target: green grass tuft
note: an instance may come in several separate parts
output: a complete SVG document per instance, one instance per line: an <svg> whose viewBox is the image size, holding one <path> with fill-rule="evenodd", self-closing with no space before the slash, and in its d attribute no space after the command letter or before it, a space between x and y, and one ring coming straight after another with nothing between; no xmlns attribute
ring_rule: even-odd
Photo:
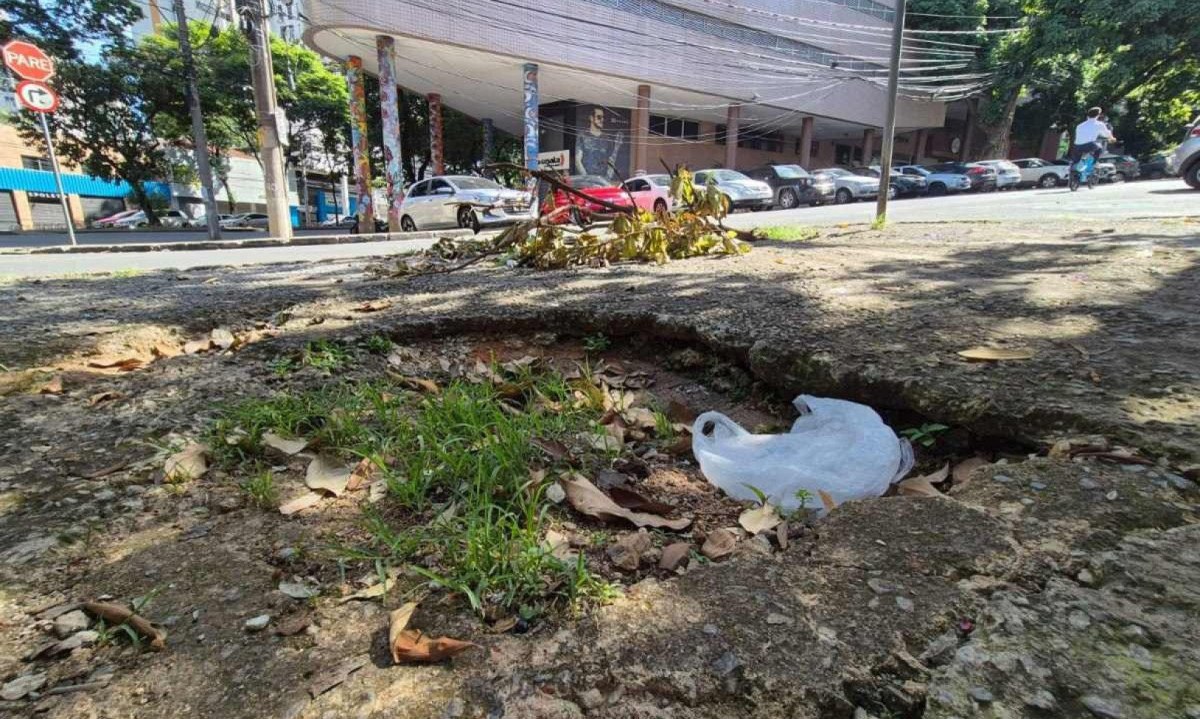
<svg viewBox="0 0 1200 719"><path fill-rule="evenodd" d="M779 241L808 241L819 236L820 232L817 228L799 225L783 225L757 228L754 232L760 239Z"/></svg>

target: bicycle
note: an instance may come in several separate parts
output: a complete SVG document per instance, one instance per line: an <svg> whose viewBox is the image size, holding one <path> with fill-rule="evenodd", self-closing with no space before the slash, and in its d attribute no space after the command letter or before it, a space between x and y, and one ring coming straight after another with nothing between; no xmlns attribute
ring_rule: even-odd
<svg viewBox="0 0 1200 719"><path fill-rule="evenodd" d="M1081 183L1085 183L1089 189L1095 188L1098 182L1098 178L1094 170L1096 159L1090 152L1071 166L1068 179L1068 186L1071 192L1077 191Z"/></svg>

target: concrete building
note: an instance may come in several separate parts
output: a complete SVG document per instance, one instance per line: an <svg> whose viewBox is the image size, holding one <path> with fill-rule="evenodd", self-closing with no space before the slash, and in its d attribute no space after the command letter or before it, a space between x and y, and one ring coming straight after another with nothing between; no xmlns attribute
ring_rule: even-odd
<svg viewBox="0 0 1200 719"><path fill-rule="evenodd" d="M306 43L329 57L358 68L437 101L525 139L526 160L592 174L625 175L685 163L694 169L717 166L745 169L768 162L798 163L811 168L868 161L878 155L886 101L884 81L895 0L562 0L552 4L493 0L359 0L306 0ZM897 154L905 160L923 157L924 129L942 127L946 108L940 101L903 99L899 102ZM385 109L384 136L395 135ZM931 62L909 55L905 63ZM436 163L439 138L431 138Z"/></svg>

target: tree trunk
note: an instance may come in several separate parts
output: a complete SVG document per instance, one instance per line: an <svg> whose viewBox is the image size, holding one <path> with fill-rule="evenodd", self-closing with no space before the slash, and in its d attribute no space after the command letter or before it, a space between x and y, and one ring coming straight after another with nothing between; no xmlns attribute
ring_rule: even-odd
<svg viewBox="0 0 1200 719"><path fill-rule="evenodd" d="M142 181L135 181L131 183L132 191L141 209L145 214L147 222L150 226L160 226L160 221L157 215L154 211L148 194Z"/></svg>
<svg viewBox="0 0 1200 719"><path fill-rule="evenodd" d="M986 111L980 114L980 127L985 132L986 142L983 157L991 159L1007 159L1009 154L1012 127L1018 100L1023 89L1019 86L1011 90L1008 97L999 109L999 116ZM990 100L988 104L995 104L998 100Z"/></svg>
<svg viewBox="0 0 1200 719"><path fill-rule="evenodd" d="M428 155L424 155L414 178L414 182L419 180L424 177L426 171L432 159Z"/></svg>

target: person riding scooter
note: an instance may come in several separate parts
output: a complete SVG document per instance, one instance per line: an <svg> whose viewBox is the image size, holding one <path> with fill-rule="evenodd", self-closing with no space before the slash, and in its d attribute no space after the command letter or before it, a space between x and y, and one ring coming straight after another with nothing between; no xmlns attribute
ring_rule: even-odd
<svg viewBox="0 0 1200 719"><path fill-rule="evenodd" d="M1093 164L1098 161L1105 148L1099 141L1117 142L1107 124L1100 119L1103 113L1102 107L1092 107L1087 112L1087 119L1076 126L1074 133L1074 142L1069 155L1072 166L1089 153L1093 156Z"/></svg>

